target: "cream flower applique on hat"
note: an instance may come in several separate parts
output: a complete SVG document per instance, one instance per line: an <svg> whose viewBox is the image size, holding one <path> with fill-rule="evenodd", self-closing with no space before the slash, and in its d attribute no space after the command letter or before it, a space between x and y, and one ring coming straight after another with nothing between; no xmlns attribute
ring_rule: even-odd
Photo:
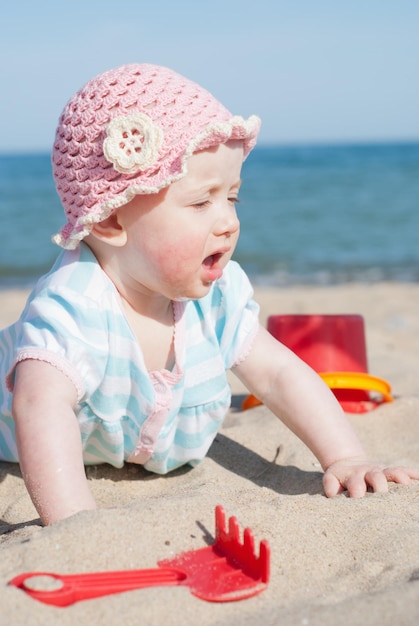
<svg viewBox="0 0 419 626"><path fill-rule="evenodd" d="M128 115L118 116L112 119L107 128L107 135L103 145L104 156L114 167L118 172L125 174L133 174L139 171L143 171L155 163L163 138L163 131L153 123L150 117L142 113L135 112Z"/></svg>

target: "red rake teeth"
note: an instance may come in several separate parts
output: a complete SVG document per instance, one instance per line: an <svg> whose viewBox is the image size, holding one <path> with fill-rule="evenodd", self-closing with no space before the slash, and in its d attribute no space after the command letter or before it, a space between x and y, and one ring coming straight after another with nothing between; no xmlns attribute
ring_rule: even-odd
<svg viewBox="0 0 419 626"><path fill-rule="evenodd" d="M261 540L259 547L259 557L255 552L255 543L253 533L250 528L245 528L243 535L243 543L240 542L240 529L236 517L231 516L228 521L228 530L226 530L226 524L225 513L223 507L219 505L215 508L216 524L214 550L220 553L229 560L240 567L244 573L263 583L268 583L270 574L270 549L267 540Z"/></svg>

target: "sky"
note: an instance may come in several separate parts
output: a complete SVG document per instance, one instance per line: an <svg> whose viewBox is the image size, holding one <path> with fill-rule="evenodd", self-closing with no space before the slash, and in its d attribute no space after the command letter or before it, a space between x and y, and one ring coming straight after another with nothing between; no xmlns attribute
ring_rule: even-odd
<svg viewBox="0 0 419 626"><path fill-rule="evenodd" d="M59 115L66 102L84 83L97 74L125 63L144 62L168 66L205 87L235 114L246 116L254 113L263 118L259 144L298 144L385 141L419 141L419 2L415 0L214 0L147 0L75 0L65 3L54 0L16 0L3 4L0 15L0 153L50 151Z"/></svg>

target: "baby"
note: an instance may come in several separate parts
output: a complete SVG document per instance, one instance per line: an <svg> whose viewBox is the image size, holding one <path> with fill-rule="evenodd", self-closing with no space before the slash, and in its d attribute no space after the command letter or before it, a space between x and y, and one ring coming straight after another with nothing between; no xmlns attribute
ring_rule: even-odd
<svg viewBox="0 0 419 626"><path fill-rule="evenodd" d="M234 116L203 88L167 68L146 64L132 64L108 71L87 83L67 104L59 121L52 155L55 183L66 214L66 223L53 240L63 248L50 272L38 281L18 322L0 333L1 374L0 403L0 460L19 462L25 483L43 524L49 524L83 510L96 508L84 471L84 464L108 463L119 468L126 462L142 464L149 471L164 474L184 464L197 465L205 456L230 406L231 393L225 372L229 369L313 451L324 469L324 491L329 498L346 489L353 498L363 496L368 488L381 493L388 489L387 480L406 484L419 477L419 469L389 468L370 462L337 400L318 375L261 327L250 283L240 266L231 260L238 239L240 226L235 207L239 196L242 163L255 144L260 125L260 118Z"/></svg>

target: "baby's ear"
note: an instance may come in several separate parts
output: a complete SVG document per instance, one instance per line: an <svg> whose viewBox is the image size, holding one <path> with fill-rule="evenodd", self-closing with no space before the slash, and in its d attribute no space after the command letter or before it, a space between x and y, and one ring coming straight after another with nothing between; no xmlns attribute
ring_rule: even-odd
<svg viewBox="0 0 419 626"><path fill-rule="evenodd" d="M119 221L117 212L100 222L95 224L94 225L90 234L101 241L117 247L121 247L125 244L127 239L125 230Z"/></svg>

